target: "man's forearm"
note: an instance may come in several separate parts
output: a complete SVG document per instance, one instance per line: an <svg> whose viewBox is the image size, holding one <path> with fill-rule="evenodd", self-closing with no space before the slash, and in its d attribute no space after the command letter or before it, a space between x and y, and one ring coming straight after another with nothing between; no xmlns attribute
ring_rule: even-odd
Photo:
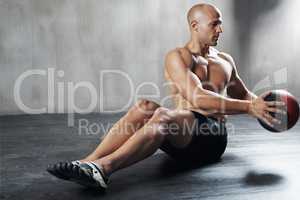
<svg viewBox="0 0 300 200"><path fill-rule="evenodd" d="M229 98L223 96L214 92L212 92L208 90L201 90L201 94L196 95L194 102L195 102L194 105L198 108L206 110L211 111L214 113L229 115L236 114L247 114L249 110L249 108L251 101L249 100L244 100Z"/></svg>
<svg viewBox="0 0 300 200"><path fill-rule="evenodd" d="M245 96L244 100L250 100L251 101L257 98L257 96L253 93L249 91Z"/></svg>

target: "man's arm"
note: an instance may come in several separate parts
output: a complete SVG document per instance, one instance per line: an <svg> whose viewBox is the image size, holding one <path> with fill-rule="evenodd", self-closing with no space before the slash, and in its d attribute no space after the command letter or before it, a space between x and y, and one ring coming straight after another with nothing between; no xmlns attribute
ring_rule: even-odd
<svg viewBox="0 0 300 200"><path fill-rule="evenodd" d="M221 53L222 56L230 63L233 68L231 76L230 82L227 87L227 94L232 98L244 100L253 100L257 98L257 96L248 89L240 77L237 70L234 60L229 54Z"/></svg>
<svg viewBox="0 0 300 200"><path fill-rule="evenodd" d="M200 80L186 65L181 54L178 50L173 50L167 54L166 59L166 69L172 80L176 85L183 97L186 99L196 108L207 110L212 110L218 113L227 114L237 114L248 113L251 101L247 100L243 100L228 98L211 91L207 90L203 88Z"/></svg>

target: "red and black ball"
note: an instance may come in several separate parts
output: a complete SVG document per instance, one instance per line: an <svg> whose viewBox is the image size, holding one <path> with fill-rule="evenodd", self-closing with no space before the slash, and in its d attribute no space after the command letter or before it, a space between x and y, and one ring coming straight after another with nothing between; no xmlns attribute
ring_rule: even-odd
<svg viewBox="0 0 300 200"><path fill-rule="evenodd" d="M272 132L282 132L288 130L294 126L298 120L299 116L299 105L295 97L291 94L285 90L273 90L269 92L269 94L263 99L266 101L281 101L285 103L285 106L281 106L280 108L286 111L286 114L276 113L270 112L271 116L277 119L282 122L279 124L273 124L274 128L268 125L264 122L262 120L258 119L259 123L266 129Z"/></svg>

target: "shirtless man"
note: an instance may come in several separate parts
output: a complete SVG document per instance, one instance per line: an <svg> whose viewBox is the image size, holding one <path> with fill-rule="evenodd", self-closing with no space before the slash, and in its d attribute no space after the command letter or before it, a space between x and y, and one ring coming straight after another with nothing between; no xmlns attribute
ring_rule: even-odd
<svg viewBox="0 0 300 200"><path fill-rule="evenodd" d="M176 107L172 109L164 108L154 102L143 99L137 102L110 130L95 150L89 155L83 159L71 162L62 162L49 166L47 170L52 174L60 178L73 181L86 186L96 187L102 190L107 188L109 176L115 171L129 166L150 156L160 148L179 162L209 162L218 160L224 152L227 144L227 136L224 116L234 114L247 114L260 119L271 125L278 122L268 112L284 112L279 108L284 104L280 102L264 102L263 96L258 97L249 91L239 76L233 58L227 54L216 50L211 46L216 46L222 30L222 19L221 12L214 6L206 4L199 4L192 7L189 11L187 17L191 35L190 39L184 47L172 50L166 55L165 64L165 77L171 84L170 90ZM170 129L170 124L177 124L177 130Z"/></svg>

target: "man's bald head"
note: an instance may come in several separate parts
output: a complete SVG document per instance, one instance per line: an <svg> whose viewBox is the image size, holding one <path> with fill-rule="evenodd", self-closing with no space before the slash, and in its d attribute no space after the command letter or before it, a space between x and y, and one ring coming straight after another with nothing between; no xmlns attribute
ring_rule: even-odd
<svg viewBox="0 0 300 200"><path fill-rule="evenodd" d="M187 17L187 19L190 26L193 21L200 21L205 19L205 17L219 17L221 13L220 13L219 9L212 5L208 4L196 4L198 5L194 5L188 12Z"/></svg>
<svg viewBox="0 0 300 200"><path fill-rule="evenodd" d="M222 18L221 13L218 8L212 5L208 4L197 4L190 9L187 15L187 17L191 34L191 37L197 40L201 43L210 46L216 46L219 38L220 33L224 32L223 31L222 26Z"/></svg>

